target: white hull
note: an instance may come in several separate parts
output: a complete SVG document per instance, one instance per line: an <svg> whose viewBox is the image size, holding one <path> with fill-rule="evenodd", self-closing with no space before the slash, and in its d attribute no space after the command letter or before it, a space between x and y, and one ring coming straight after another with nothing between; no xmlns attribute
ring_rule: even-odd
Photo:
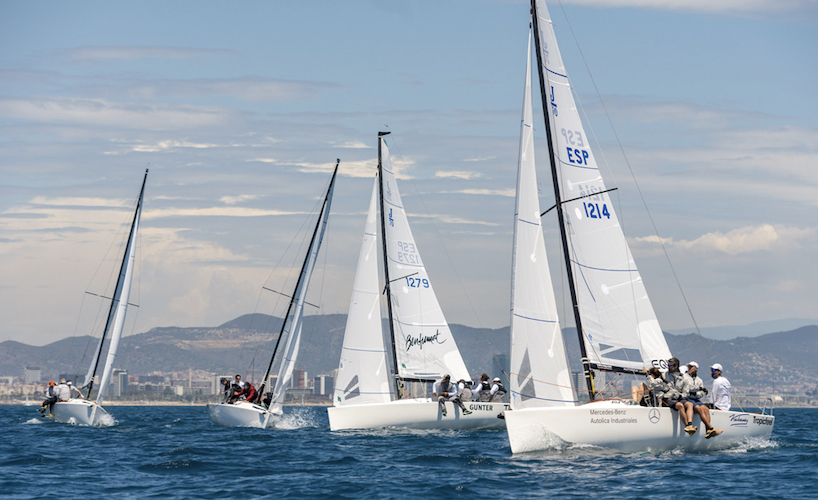
<svg viewBox="0 0 818 500"><path fill-rule="evenodd" d="M603 401L573 407L533 408L507 411L504 416L512 452L517 453L552 449L575 444L593 445L629 452L650 450L655 452L680 448L691 451L703 451L724 448L740 443L749 438L770 439L774 421L774 416L743 412L711 410L711 423L715 428L725 431L721 435L706 440L703 425L698 416L694 416L693 424L700 428L692 437L687 435L678 413L668 408L654 408L632 405L622 401Z"/></svg>
<svg viewBox="0 0 818 500"><path fill-rule="evenodd" d="M235 404L220 403L207 405L209 417L214 424L226 427L240 427L271 428L277 416L283 412L269 411L264 407L246 402L240 402Z"/></svg>
<svg viewBox="0 0 818 500"><path fill-rule="evenodd" d="M104 408L96 404L96 402L82 399L72 399L68 401L55 403L52 414L55 422L91 426L100 424L101 419L108 419L109 415Z"/></svg>
<svg viewBox="0 0 818 500"><path fill-rule="evenodd" d="M447 416L443 417L438 403L428 398L392 401L388 403L340 406L328 408L328 413L331 430L380 428L385 427L400 427L416 429L455 429L502 428L504 422L496 416L507 409L508 405L501 403L465 402L466 408L473 412L469 415L463 415L459 407L452 402L446 402Z"/></svg>

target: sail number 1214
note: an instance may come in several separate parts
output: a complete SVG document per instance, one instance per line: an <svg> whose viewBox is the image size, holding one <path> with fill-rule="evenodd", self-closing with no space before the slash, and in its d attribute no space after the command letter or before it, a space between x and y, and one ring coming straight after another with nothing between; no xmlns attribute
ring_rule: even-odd
<svg viewBox="0 0 818 500"><path fill-rule="evenodd" d="M591 218L595 218L600 219L604 217L610 219L610 213L608 209L606 204L602 203L602 208L600 211L600 205L597 203L589 203L583 202L584 210L585 208L586 217Z"/></svg>

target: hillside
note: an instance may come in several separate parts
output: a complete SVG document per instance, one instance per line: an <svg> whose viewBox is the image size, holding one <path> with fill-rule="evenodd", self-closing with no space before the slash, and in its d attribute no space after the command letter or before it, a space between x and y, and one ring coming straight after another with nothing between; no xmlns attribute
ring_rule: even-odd
<svg viewBox="0 0 818 500"><path fill-rule="evenodd" d="M123 338L116 365L126 368L130 374L181 371L191 368L217 373L262 373L271 355L282 319L260 314L242 316L216 327L197 327L189 328L163 327ZM811 362L818 350L818 326L807 326L792 331L772 333L751 338L741 337L727 341L702 338L693 334L681 335L665 334L671 351L684 363L695 359L704 368L715 362L722 363L726 367L725 374L735 386L808 384L814 384L818 379L811 367ZM56 377L58 373L85 373L97 341L89 337L72 337L41 347L36 347L12 341L0 342L0 375L21 376L25 366L40 366L46 379ZM299 366L312 375L329 372L337 367L346 319L346 314L305 316ZM466 363L473 374L491 373L494 354L508 353L509 329L478 329L452 323L451 328ZM580 370L578 343L574 328L564 330L569 359L573 369Z"/></svg>

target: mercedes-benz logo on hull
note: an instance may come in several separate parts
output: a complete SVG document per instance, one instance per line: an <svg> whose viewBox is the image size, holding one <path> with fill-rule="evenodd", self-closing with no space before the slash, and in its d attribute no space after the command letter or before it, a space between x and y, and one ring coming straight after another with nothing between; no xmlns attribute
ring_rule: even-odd
<svg viewBox="0 0 818 500"><path fill-rule="evenodd" d="M660 413L658 409L651 409L649 413L649 419L651 423L658 423L660 419Z"/></svg>

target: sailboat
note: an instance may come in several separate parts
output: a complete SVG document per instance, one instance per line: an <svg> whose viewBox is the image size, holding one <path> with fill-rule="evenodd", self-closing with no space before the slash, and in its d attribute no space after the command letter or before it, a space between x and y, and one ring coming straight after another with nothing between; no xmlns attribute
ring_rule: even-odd
<svg viewBox="0 0 818 500"><path fill-rule="evenodd" d="M398 188L385 137L390 132L379 132L378 137L378 175L373 186L353 289L333 397L333 406L328 411L330 430L399 427L422 429L503 427L497 416L508 407L504 403L463 402L471 414L464 414L456 404L447 401L447 416L443 415L437 401L427 397L411 397L406 389L408 383L428 384L449 374L453 383L461 379L471 379L440 307L411 231ZM385 346L381 317L379 275L379 251L383 266L390 346ZM381 236L379 245L378 226Z"/></svg>
<svg viewBox="0 0 818 500"><path fill-rule="evenodd" d="M700 430L689 437L676 411L666 407L639 406L633 399L607 398L595 387L595 373L644 375L645 368L656 367L664 372L671 354L617 218L582 126L546 7L531 0L533 32L537 54L537 65L561 239L589 402L581 404L573 391L543 244L532 141L531 83L531 36L529 42L518 171L512 281L510 386L511 410L504 413L511 451L515 453L541 450L569 445L593 445L626 451L682 449L705 450L726 447L750 438L769 439L775 421L772 414L711 410L711 424L724 433L708 440L697 414L693 422Z"/></svg>
<svg viewBox="0 0 818 500"><path fill-rule="evenodd" d="M111 418L102 405L112 377L113 369L129 303L129 298L135 259L135 245L143 204L144 191L148 173L146 169L133 218L118 278L108 314L106 325L85 379L86 398L73 398L67 401L55 403L52 411L55 422L85 425L100 425ZM92 399L98 371L107 339L108 347L102 371L102 377L97 387L96 398Z"/></svg>
<svg viewBox="0 0 818 500"><path fill-rule="evenodd" d="M207 404L208 414L213 423L227 427L246 427L273 428L276 421L283 413L283 402L293 374L301 341L303 310L311 277L315 266L328 221L336 177L340 160L338 160L333 171L303 264L294 288L289 305L263 380L257 391L257 398L253 401L240 401L232 404L224 402ZM282 340L287 337L280 358L278 375L269 403L261 400Z"/></svg>

